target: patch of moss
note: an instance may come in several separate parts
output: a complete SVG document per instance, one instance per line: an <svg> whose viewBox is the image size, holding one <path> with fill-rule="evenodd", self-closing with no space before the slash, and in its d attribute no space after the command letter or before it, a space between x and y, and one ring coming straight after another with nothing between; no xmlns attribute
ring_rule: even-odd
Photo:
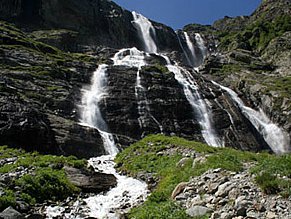
<svg viewBox="0 0 291 219"><path fill-rule="evenodd" d="M144 71L149 72L166 73L168 72L168 69L163 65L161 65L157 63L156 64L147 66L145 66L141 69Z"/></svg>

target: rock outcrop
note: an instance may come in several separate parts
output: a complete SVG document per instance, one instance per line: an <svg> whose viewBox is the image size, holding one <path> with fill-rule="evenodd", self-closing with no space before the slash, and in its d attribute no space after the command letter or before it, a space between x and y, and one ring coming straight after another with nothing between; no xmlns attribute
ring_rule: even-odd
<svg viewBox="0 0 291 219"><path fill-rule="evenodd" d="M103 173L85 171L83 170L67 166L65 166L64 169L66 173L68 178L72 184L78 187L84 192L95 193L103 191L106 191L113 187L117 185L117 181L115 176L111 174L107 174Z"/></svg>

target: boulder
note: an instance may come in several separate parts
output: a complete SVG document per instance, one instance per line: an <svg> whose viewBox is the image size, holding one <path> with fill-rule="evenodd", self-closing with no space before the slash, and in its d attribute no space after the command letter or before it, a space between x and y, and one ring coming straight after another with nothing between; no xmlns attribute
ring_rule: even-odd
<svg viewBox="0 0 291 219"><path fill-rule="evenodd" d="M83 192L94 193L100 192L102 191L106 191L113 187L117 185L117 180L115 176L111 174L100 173L86 170L78 169L73 167L65 166L64 169L69 180L72 184L80 188Z"/></svg>
<svg viewBox="0 0 291 219"><path fill-rule="evenodd" d="M173 200L177 197L176 196L183 192L183 191L187 186L188 183L184 182L182 182L178 184L173 191L171 197Z"/></svg>
<svg viewBox="0 0 291 219"><path fill-rule="evenodd" d="M202 206L194 206L192 207L187 209L186 212L189 216L193 217L197 217L206 215L206 214L211 212L212 210L206 207Z"/></svg>
<svg viewBox="0 0 291 219"><path fill-rule="evenodd" d="M13 208L11 207L6 208L4 211L3 210L0 214L0 219L23 219L24 217L24 216Z"/></svg>

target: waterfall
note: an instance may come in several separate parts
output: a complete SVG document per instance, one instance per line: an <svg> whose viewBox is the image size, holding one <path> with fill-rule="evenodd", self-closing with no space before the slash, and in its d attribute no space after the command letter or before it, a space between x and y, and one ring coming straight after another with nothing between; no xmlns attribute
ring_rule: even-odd
<svg viewBox="0 0 291 219"><path fill-rule="evenodd" d="M138 112L139 116L138 120L139 122L140 128L144 128L145 124L146 118L150 117L158 126L160 130L160 133L163 133L163 128L162 126L156 118L152 115L146 93L147 92L146 88L142 85L140 74L141 67L147 65L145 59L146 56L150 56L147 53L140 51L134 47L135 48L126 49L122 49L118 52L116 53L112 59L114 61L114 65L122 65L131 67L135 67L138 69L137 72L135 88L135 94L138 105Z"/></svg>
<svg viewBox="0 0 291 219"><path fill-rule="evenodd" d="M118 153L118 149L115 144L113 136L109 131L106 123L102 116L99 106L100 101L106 96L106 91L107 77L106 73L107 69L107 65L101 64L93 74L91 82L91 87L88 89L84 89L82 99L82 104L81 109L82 107L81 121L80 121L82 125L93 127L98 129L103 141L104 148L107 154L113 155Z"/></svg>
<svg viewBox="0 0 291 219"><path fill-rule="evenodd" d="M227 92L232 99L237 105L240 109L241 111L244 115L251 123L261 135L264 139L265 141L270 147L274 153L278 154L282 154L291 151L290 144L290 139L287 133L286 133L270 120L267 116L263 111L264 110L260 109L257 111L249 107L247 107L234 91L217 83L213 81L211 82L223 90Z"/></svg>
<svg viewBox="0 0 291 219"><path fill-rule="evenodd" d="M215 130L212 126L212 113L207 104L201 97L199 92L199 88L190 72L183 68L177 65L172 65L169 58L163 54L162 56L166 61L168 70L174 73L176 79L183 87L184 93L188 101L192 107L195 114L202 130L202 135L207 144L213 146L219 147L224 145L217 135Z"/></svg>
<svg viewBox="0 0 291 219"><path fill-rule="evenodd" d="M191 58L192 58L191 61L192 66L197 67L197 63L196 65L197 59L194 46L190 39L189 34L188 36L187 32L184 32L184 34L186 41L187 46L190 52Z"/></svg>
<svg viewBox="0 0 291 219"><path fill-rule="evenodd" d="M193 66L193 64L188 54L183 45L181 41L181 39L178 32L176 31L177 38L180 46L186 58L189 65L192 66Z"/></svg>
<svg viewBox="0 0 291 219"><path fill-rule="evenodd" d="M204 41L199 33L195 33L195 40L197 47L196 49L195 46L192 42L187 32L183 32L185 39L187 47L187 49L185 49L178 35L178 38L179 42L182 49L187 59L188 63L192 66L197 68L198 67L202 64L204 60L207 55L207 48L205 45ZM198 69L194 69L197 70L198 72Z"/></svg>
<svg viewBox="0 0 291 219"><path fill-rule="evenodd" d="M199 88L190 72L178 66L171 65L170 59L166 56L160 55L165 58L168 64L167 65L168 70L174 73L177 81L183 86L185 95L187 99L191 105L194 111L198 121L202 129L202 134L207 144L214 146L222 146L223 144L217 136L215 131L212 125L212 115L211 111L204 100L201 97L199 93ZM151 35L150 30L153 29L151 22L146 18L140 15L135 12L133 12L134 21L132 22L139 28L137 29L143 31L140 34L141 38L146 46L146 51L148 52L157 53L157 47ZM186 32L184 32L187 42L188 46L192 45L189 49L192 49L193 59L195 59L195 54L194 47L190 40ZM136 78L139 79L139 70ZM142 85L138 81L137 81L137 85Z"/></svg>
<svg viewBox="0 0 291 219"><path fill-rule="evenodd" d="M136 206L145 201L149 193L146 183L130 177L119 175L114 168L115 164L113 160L118 152L118 150L114 142L113 136L110 132L109 134L107 125L101 114L100 109L98 105L103 98L107 95L106 91L107 77L106 78L107 65L103 64L102 63L94 73L92 78L91 85L88 89L84 89L83 93L81 110L83 110L81 116L81 124L87 126L98 129L102 137L105 150L110 155L106 155L95 158L90 158L89 163L96 172L100 172L108 174L113 174L117 180L117 186L113 188L108 192L90 196L87 198L78 200L71 206L50 206L46 207L45 211L47 218L52 219L57 217L60 218L74 219L79 218L100 218L115 219L122 218L122 215L128 212L131 208ZM115 58L116 58L115 62L121 64L121 59L118 59L117 57L122 57L121 54L116 54ZM138 65L126 59L125 58L124 63L128 62L134 65ZM139 67L141 64L143 59L140 57ZM131 52L135 52L134 48ZM137 59L134 60L138 63Z"/></svg>
<svg viewBox="0 0 291 219"><path fill-rule="evenodd" d="M158 50L155 42L152 36L153 34L155 37L155 30L151 22L145 17L144 16L133 11L132 14L134 19L132 22L135 27L138 31L138 33L142 40L144 44L144 50L149 53L157 53L157 49Z"/></svg>
<svg viewBox="0 0 291 219"><path fill-rule="evenodd" d="M200 51L202 56L202 60L201 65L203 61L207 55L207 47L206 47L203 39L199 33L195 33L195 39L198 47Z"/></svg>

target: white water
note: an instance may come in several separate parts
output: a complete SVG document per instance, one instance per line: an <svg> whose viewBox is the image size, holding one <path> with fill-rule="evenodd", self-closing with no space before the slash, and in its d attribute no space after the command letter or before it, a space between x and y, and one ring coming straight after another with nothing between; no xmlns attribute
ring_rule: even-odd
<svg viewBox="0 0 291 219"><path fill-rule="evenodd" d="M162 126L156 118L152 115L146 93L147 92L146 88L142 86L140 74L141 67L147 65L145 58L148 54L144 52L140 51L134 47L134 48L127 49L123 49L116 53L112 59L114 61L114 65L121 65L138 68L137 72L135 90L135 94L137 101L138 104L139 124L141 128L145 127L145 122L147 117L149 117L153 119L153 120L158 126L160 130L160 133L163 133L163 128Z"/></svg>
<svg viewBox="0 0 291 219"><path fill-rule="evenodd" d="M190 72L183 68L177 65L172 65L169 58L166 56L162 55L167 62L167 69L175 74L175 78L183 87L184 93L188 101L192 107L199 123L202 129L202 135L207 144L209 145L218 147L224 144L218 137L215 130L212 126L212 115L211 111L204 100L200 97L199 88Z"/></svg>
<svg viewBox="0 0 291 219"><path fill-rule="evenodd" d="M84 200L87 204L90 210L89 216L94 217L105 219L118 219L123 214L129 211L129 209L140 204L144 202L149 193L147 188L147 184L138 180L128 177L119 175L114 168L114 161L113 163L114 156L106 155L108 156L102 156L97 158L93 158L88 161L96 170L112 174L117 178L118 183L116 187L112 189L104 195L102 194L90 197Z"/></svg>
<svg viewBox="0 0 291 219"><path fill-rule="evenodd" d="M157 53L157 47L152 35L156 36L155 35L155 30L151 22L145 17L144 16L133 11L132 14L134 19L132 22L138 31L139 34L144 43L144 50L149 53Z"/></svg>
<svg viewBox="0 0 291 219"><path fill-rule="evenodd" d="M199 33L195 33L195 42L198 48L195 49L195 47L189 36L187 32L183 32L186 41L187 49L190 53L189 55L187 51L186 51L178 35L178 38L180 45L186 57L188 62L191 66L195 67L195 70L198 71L198 67L202 64L204 60L207 55L207 47L206 47L203 39ZM199 52L198 50L199 48Z"/></svg>
<svg viewBox="0 0 291 219"><path fill-rule="evenodd" d="M257 111L249 107L247 107L234 91L215 82L213 80L212 83L220 87L221 89L226 91L237 105L245 116L252 124L256 129L263 137L265 141L276 154L281 154L286 153L291 151L290 144L290 138L287 133L286 133L270 120L264 112L260 109Z"/></svg>
<svg viewBox="0 0 291 219"><path fill-rule="evenodd" d="M194 67L197 67L197 63L196 65L197 59L194 46L187 32L184 32L185 40L186 38L186 43L191 55L191 62Z"/></svg>
<svg viewBox="0 0 291 219"><path fill-rule="evenodd" d="M189 65L192 66L193 65L189 56L183 45L181 41L181 39L178 32L176 32L176 35L180 46L186 58Z"/></svg>
<svg viewBox="0 0 291 219"><path fill-rule="evenodd" d="M160 55L165 58L168 64L167 65L168 69L174 73L176 80L184 87L184 92L196 115L200 125L202 129L202 134L207 144L214 146L222 146L223 144L216 135L215 131L212 127L212 118L211 111L207 106L205 102L200 96L198 89L199 89L195 82L194 78L192 76L188 71L177 66L171 65L169 58L165 56ZM133 22L139 31L141 37L145 45L145 51L157 54L157 47L152 37L151 32L155 33L152 25L150 21L146 18L140 15L135 12L133 12L134 21ZM196 58L195 49L187 33L185 31L184 33L187 45L191 53L193 62L192 62L195 67ZM136 91L142 90L140 81L139 72L138 70L137 79L137 87Z"/></svg>
<svg viewBox="0 0 291 219"><path fill-rule="evenodd" d="M100 157L90 159L89 164L93 166L96 171L114 175L117 179L117 186L106 193L95 195L85 199L76 201L72 206L66 206L66 208L61 206L48 206L45 211L47 218L51 219L57 216L69 219L81 219L89 217L92 217L100 219L117 219L121 218L123 214L129 211L133 207L145 201L145 200L149 193L146 183L140 181L129 177L119 175L114 168L114 164L113 160L118 152L118 149L115 144L114 139L112 134L108 132L108 127L102 116L98 105L101 100L107 95L106 90L107 78L106 73L107 69L107 65L100 65L93 75L91 85L88 89L83 89L82 106L81 125L89 126L98 130L103 140L104 148L109 155L105 155ZM86 205L83 204L85 201Z"/></svg>
<svg viewBox="0 0 291 219"><path fill-rule="evenodd" d="M114 168L115 163L113 161L115 157L114 155L106 155L96 158L91 158L88 163L93 166L95 171L109 174L113 174L117 179L117 186L113 188L105 194L100 194L78 201L71 207L69 211L62 207L54 206L56 207L48 207L46 211L47 218L52 219L53 217L60 216L67 219L81 219L85 218L90 217L101 219L117 219L122 218L122 215L128 212L131 208L136 206L144 202L149 194L149 191L146 183L140 181L133 178L119 175ZM84 201L87 205L81 204Z"/></svg>
<svg viewBox="0 0 291 219"><path fill-rule="evenodd" d="M207 55L207 47L206 47L203 39L199 33L195 33L195 39L199 49L202 55L202 61L204 60Z"/></svg>
<svg viewBox="0 0 291 219"><path fill-rule="evenodd" d="M107 65L101 64L93 74L91 82L91 87L88 89L84 89L82 99L82 105L81 124L87 126L97 128L102 138L105 151L109 154L118 154L118 149L115 144L113 134L109 133L107 125L102 116L100 111L99 104L102 99L107 95L106 91L107 77L106 73L107 69Z"/></svg>

